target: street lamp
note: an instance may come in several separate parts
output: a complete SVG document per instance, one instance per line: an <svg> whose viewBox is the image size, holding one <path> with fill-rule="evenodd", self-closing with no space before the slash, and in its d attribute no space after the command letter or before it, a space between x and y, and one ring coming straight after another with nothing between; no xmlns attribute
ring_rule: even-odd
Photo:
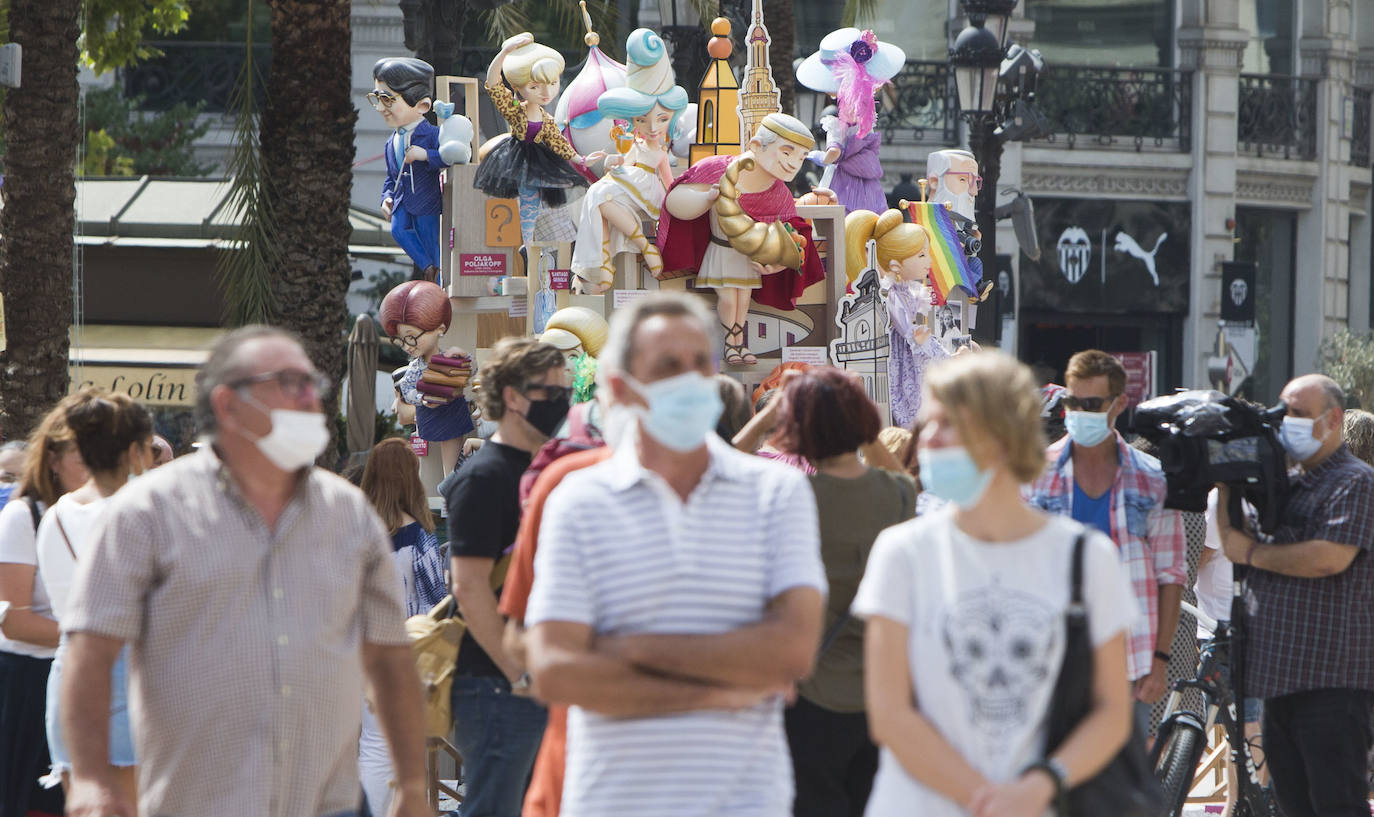
<svg viewBox="0 0 1374 817"><path fill-rule="evenodd" d="M975 198L975 217L981 237L980 257L984 277L996 281L997 270L995 206L1002 148L996 132L999 117L998 80L1004 59L1009 17L1019 0L960 0L970 23L959 33L949 53L950 64L954 71L961 113L969 128L969 147L980 165L983 183ZM992 320L975 322L974 334L980 341L992 341L997 330Z"/></svg>
<svg viewBox="0 0 1374 817"><path fill-rule="evenodd" d="M656 0L660 18L660 36L673 47L670 59L679 85L689 88L696 88L705 72L707 56L706 51L707 32L691 0Z"/></svg>

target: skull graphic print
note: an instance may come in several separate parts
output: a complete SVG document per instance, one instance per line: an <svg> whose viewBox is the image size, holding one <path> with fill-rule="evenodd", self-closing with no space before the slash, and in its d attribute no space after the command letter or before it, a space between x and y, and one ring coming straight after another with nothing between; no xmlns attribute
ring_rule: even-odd
<svg viewBox="0 0 1374 817"><path fill-rule="evenodd" d="M951 673L965 693L971 721L978 733L988 737L986 751L998 754L999 735L1025 727L1031 712L1038 711L1036 698L1054 683L1062 650L1063 630L1060 617L1041 598L1005 588L984 587L962 596L944 619L943 638Z"/></svg>

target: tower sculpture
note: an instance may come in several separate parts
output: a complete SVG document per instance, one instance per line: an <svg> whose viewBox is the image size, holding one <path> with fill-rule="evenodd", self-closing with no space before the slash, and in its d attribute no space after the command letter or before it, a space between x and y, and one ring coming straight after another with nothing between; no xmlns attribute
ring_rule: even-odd
<svg viewBox="0 0 1374 817"><path fill-rule="evenodd" d="M753 0L753 8L746 38L747 54L742 86L738 96L742 143L747 143L767 114L781 112L780 95L773 78L769 58L771 39L763 20L762 0Z"/></svg>

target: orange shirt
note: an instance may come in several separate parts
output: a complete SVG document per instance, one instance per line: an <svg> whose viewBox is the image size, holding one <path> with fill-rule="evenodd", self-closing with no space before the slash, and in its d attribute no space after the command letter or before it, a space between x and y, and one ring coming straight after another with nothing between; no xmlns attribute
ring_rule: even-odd
<svg viewBox="0 0 1374 817"><path fill-rule="evenodd" d="M523 513L499 606L500 612L512 620L523 621L534 577L534 560L543 507L549 495L567 474L609 459L613 453L609 447L604 446L566 455L549 464L535 481ZM522 817L557 817L560 808L564 774L567 727L567 708L562 706L550 706L548 720L532 772L523 807Z"/></svg>
<svg viewBox="0 0 1374 817"><path fill-rule="evenodd" d="M608 447L603 446L566 455L550 463L536 480L527 501L516 537L510 565L499 604L499 610L505 616L518 622L523 622L534 577L534 559L543 507L549 495L567 474L609 459L612 453Z"/></svg>

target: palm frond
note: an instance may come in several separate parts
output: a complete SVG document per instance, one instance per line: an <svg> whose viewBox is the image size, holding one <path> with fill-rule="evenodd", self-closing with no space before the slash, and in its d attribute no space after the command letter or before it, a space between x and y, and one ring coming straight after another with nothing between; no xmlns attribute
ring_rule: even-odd
<svg viewBox="0 0 1374 817"><path fill-rule="evenodd" d="M499 44L508 38L524 31L528 30L529 22L528 14L521 3L510 3L482 13L485 22L492 33L494 42Z"/></svg>
<svg viewBox="0 0 1374 817"><path fill-rule="evenodd" d="M272 181L264 167L260 146L260 118L255 102L258 80L252 58L252 30L249 26L245 46L245 62L238 75L229 108L236 113L227 168L232 180L225 204L227 214L236 224L233 247L222 250L217 261L217 277L225 298L225 322L231 326L271 322L275 318L272 279L278 260L275 222L269 191ZM249 0L250 19L253 0Z"/></svg>
<svg viewBox="0 0 1374 817"><path fill-rule="evenodd" d="M719 0L692 0L692 6L699 17L703 25L709 27L711 21L720 15L720 4Z"/></svg>
<svg viewBox="0 0 1374 817"><path fill-rule="evenodd" d="M871 23L876 17L878 0L846 0L842 16L841 27L857 27L861 23Z"/></svg>

